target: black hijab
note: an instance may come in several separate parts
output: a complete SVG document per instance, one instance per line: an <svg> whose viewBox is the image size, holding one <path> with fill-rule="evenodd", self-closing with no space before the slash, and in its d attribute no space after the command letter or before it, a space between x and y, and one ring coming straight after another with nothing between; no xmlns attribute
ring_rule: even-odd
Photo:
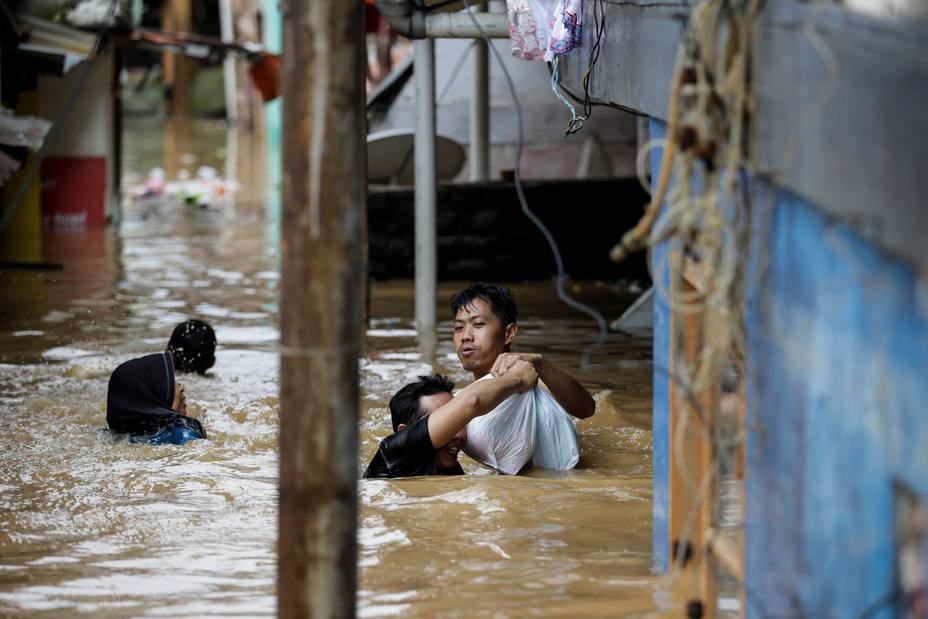
<svg viewBox="0 0 928 619"><path fill-rule="evenodd" d="M199 421L171 410L174 397L175 381L173 362L170 353L164 352L130 360L117 367L110 377L107 400L107 422L110 429L116 432L145 437L153 437L173 428L186 427L200 434L202 439L207 436Z"/></svg>

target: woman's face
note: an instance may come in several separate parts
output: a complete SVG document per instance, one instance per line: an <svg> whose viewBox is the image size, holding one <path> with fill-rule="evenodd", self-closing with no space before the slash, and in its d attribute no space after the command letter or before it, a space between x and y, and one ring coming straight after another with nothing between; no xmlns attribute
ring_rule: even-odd
<svg viewBox="0 0 928 619"><path fill-rule="evenodd" d="M171 409L179 413L185 415L187 414L187 408L184 389L181 383L175 381L175 391Z"/></svg>

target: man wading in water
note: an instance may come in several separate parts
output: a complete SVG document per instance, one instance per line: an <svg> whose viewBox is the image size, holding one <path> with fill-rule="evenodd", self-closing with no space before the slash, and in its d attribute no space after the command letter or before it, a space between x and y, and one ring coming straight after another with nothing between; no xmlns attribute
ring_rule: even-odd
<svg viewBox="0 0 928 619"><path fill-rule="evenodd" d="M509 397L533 389L543 371L548 383L542 385L564 410L579 418L593 416L595 404L589 393L574 379L538 354L508 352L517 332L515 300L510 289L477 283L452 297L455 348L464 368L473 372L476 382L461 391L456 398L452 396L453 385L444 375L420 376L418 380L403 387L389 402L394 434L383 440L364 474L364 478L464 474L457 460L460 451L467 443L467 424L479 416L487 414ZM550 422L535 435L535 424L520 424L502 437L488 437L485 429L479 433L480 453L490 453L490 461L469 452L473 457L512 475L532 457L531 450L544 443L550 461L559 464L540 464L552 468L572 468L577 462L579 447L574 429L567 420L568 431L554 427ZM514 458L516 464L509 469L497 465L501 462L511 463ZM478 380L492 373L494 380ZM518 443L527 445L519 454ZM512 378L519 378L518 385L511 382ZM546 413L564 416L564 411L552 413Z"/></svg>
<svg viewBox="0 0 928 619"><path fill-rule="evenodd" d="M456 459L466 438L465 426L469 421L492 410L511 395L526 392L536 385L539 376L528 361L516 360L508 369L506 375L494 380L476 382L461 390L456 397L452 395L453 384L443 375L421 376L418 381L405 386L390 400L390 405L394 434L381 441L377 451L364 474L364 478L385 478L427 475L457 475L465 473Z"/></svg>
<svg viewBox="0 0 928 619"><path fill-rule="evenodd" d="M518 332L517 309L513 293L510 289L494 285L478 283L460 291L451 298L451 306L454 316L453 325L455 350L464 369L472 372L475 380L490 374L503 377L517 361L529 361L537 371L541 387L550 393L566 412L580 419L592 417L595 411L595 403L591 395L577 380L555 366L539 353L511 353L510 348Z"/></svg>

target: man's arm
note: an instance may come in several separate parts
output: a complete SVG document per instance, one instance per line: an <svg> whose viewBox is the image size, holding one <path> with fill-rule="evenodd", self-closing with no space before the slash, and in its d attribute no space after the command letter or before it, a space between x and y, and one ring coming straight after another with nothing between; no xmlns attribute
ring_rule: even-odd
<svg viewBox="0 0 928 619"><path fill-rule="evenodd" d="M538 374L530 363L523 361L517 361L510 366L506 375L490 380L477 381L461 390L453 399L433 412L428 417L428 426L431 442L436 449L444 446L473 418L488 413L510 396L530 390L535 386L538 380Z"/></svg>
<svg viewBox="0 0 928 619"><path fill-rule="evenodd" d="M593 416L595 409L595 402L590 394L578 381L537 353L502 353L497 359L490 372L495 376L505 376L517 361L529 361L536 370L542 385L568 413L578 418L583 419Z"/></svg>

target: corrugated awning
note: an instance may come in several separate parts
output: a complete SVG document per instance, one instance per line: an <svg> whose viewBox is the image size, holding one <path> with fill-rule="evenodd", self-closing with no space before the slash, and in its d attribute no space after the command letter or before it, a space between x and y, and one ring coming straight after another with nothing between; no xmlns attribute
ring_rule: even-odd
<svg viewBox="0 0 928 619"><path fill-rule="evenodd" d="M33 47L57 50L61 53L71 54L85 58L91 54L94 48L96 37L95 33L83 30L59 23L53 22L29 15L18 15L17 19L21 25L26 27L27 39L25 43ZM19 47L24 47L22 42Z"/></svg>
<svg viewBox="0 0 928 619"><path fill-rule="evenodd" d="M62 75L81 62L87 59L93 52L97 36L93 33L28 15L20 15L16 18L25 31L24 39L13 51L18 58L33 65L38 72Z"/></svg>

